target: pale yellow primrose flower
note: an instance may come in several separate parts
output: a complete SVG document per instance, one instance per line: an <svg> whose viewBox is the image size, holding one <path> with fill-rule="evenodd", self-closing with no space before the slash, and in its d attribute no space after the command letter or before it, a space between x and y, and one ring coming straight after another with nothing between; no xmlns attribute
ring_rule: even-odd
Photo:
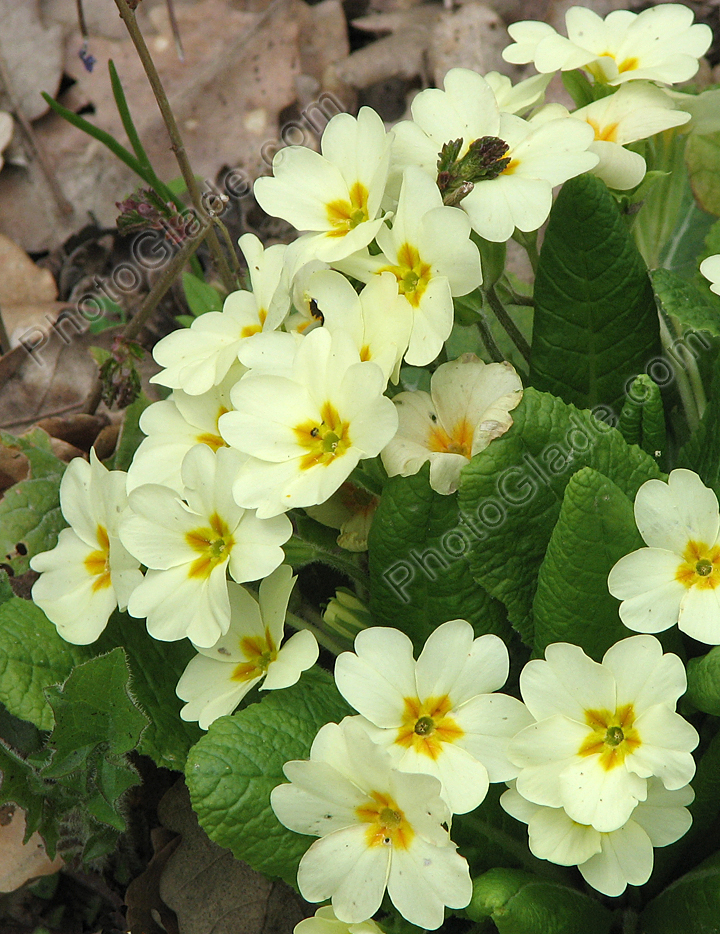
<svg viewBox="0 0 720 934"><path fill-rule="evenodd" d="M392 135L387 133L379 115L369 107L362 107L356 119L347 113L338 114L329 121L321 140L321 155L300 145L282 148L273 159L273 177L259 177L254 184L255 199L268 214L285 219L299 230L311 232L302 240L305 258L330 262L341 259L371 242L384 219L379 214L389 167L389 154Z"/></svg>
<svg viewBox="0 0 720 934"><path fill-rule="evenodd" d="M42 573L32 588L32 598L56 627L62 638L71 643L84 645L94 642L105 628L110 615L116 607L124 610L132 592L143 581L138 562L123 546L118 536L119 518L126 506L126 474L121 471L108 471L98 459L95 450L91 448L89 464L82 458L74 458L65 470L60 487L61 510L70 527L61 531L55 548L34 556L30 562L31 569Z"/></svg>
<svg viewBox="0 0 720 934"><path fill-rule="evenodd" d="M320 270L312 273L306 280L305 290L313 304L316 324L324 326L331 334L341 329L351 335L362 361L372 361L380 367L387 381L398 382L401 362L408 345L412 324L412 312L403 296L399 294L397 278L389 271L372 278L359 294L342 274L333 270Z"/></svg>
<svg viewBox="0 0 720 934"><path fill-rule="evenodd" d="M615 85L634 80L643 79L669 84L687 81L695 75L699 66L699 59L708 49L712 40L712 32L706 24L693 24L693 11L683 5L668 3L649 8L638 14L625 10L614 10L603 19L587 7L573 6L565 13L568 38L561 36L548 24L535 21L522 21L510 25L507 30L515 42L502 51L505 61L517 64L533 62L538 72L547 73L583 68L599 82Z"/></svg>
<svg viewBox="0 0 720 934"><path fill-rule="evenodd" d="M485 798L490 781L506 781L518 773L506 755L507 744L513 735L533 720L523 704L511 696L495 693L506 681L509 669L508 651L501 639L491 633L475 639L471 625L462 619L442 623L428 638L418 660L414 661L412 641L403 633L393 628L372 627L357 634L354 653L341 653L335 664L335 679L339 692L362 716L358 719L374 741L389 750L394 766L403 772L433 774L442 784L442 795L454 813L466 813L476 808Z"/></svg>
<svg viewBox="0 0 720 934"><path fill-rule="evenodd" d="M200 653L189 662L176 687L177 696L188 702L179 712L184 721L197 721L203 730L219 717L231 713L251 688L260 683L260 690L282 689L295 684L303 672L316 662L319 650L314 635L304 629L296 633L282 645L287 605L296 579L288 565L282 565L261 582L257 598L244 588L232 582L228 583L231 614L229 630L210 648L197 647Z"/></svg>
<svg viewBox="0 0 720 934"><path fill-rule="evenodd" d="M326 906L318 909L313 917L304 919L295 926L293 934L383 934L382 929L371 920L355 924L349 924L338 920L331 906Z"/></svg>
<svg viewBox="0 0 720 934"><path fill-rule="evenodd" d="M410 166L405 170L392 228L383 225L377 232L376 241L382 252L371 256L368 250L361 251L336 264L344 272L367 283L388 273L394 276L405 305L408 335L404 356L408 364L422 366L434 361L451 332L453 323L453 296L465 295L480 286L482 279L479 250L470 238L471 228L467 215L457 208L444 206L440 192L433 178L418 166Z"/></svg>
<svg viewBox="0 0 720 934"><path fill-rule="evenodd" d="M158 342L153 350L154 358L164 369L149 380L194 395L203 394L223 381L232 365L237 362L239 349L251 336L264 331L272 331L279 326L290 308L290 291L283 274L286 245L273 245L265 250L256 235L244 234L238 242L247 260L252 291L240 290L230 293L225 300L222 312L207 312L195 319L190 327L174 331Z"/></svg>
<svg viewBox="0 0 720 934"><path fill-rule="evenodd" d="M512 424L511 410L520 403L523 391L520 377L508 362L487 364L472 354L464 354L454 361L440 365L431 377L431 392L417 391L399 393L392 399L398 410L399 422L398 431L381 452L382 461L389 476L408 476L417 473L425 462L430 461L430 485L437 492L447 495L457 490L461 471L474 455L485 449L493 439L505 433Z"/></svg>
<svg viewBox="0 0 720 934"><path fill-rule="evenodd" d="M590 171L612 188L625 190L637 187L645 176L646 164L642 156L623 147L627 144L647 138L665 130L688 123L691 114L675 109L673 101L665 91L645 81L637 81L621 86L616 92L571 113L569 117L587 122L594 130L595 140L588 149L600 158L598 165Z"/></svg>
<svg viewBox="0 0 720 934"><path fill-rule="evenodd" d="M295 350L276 371L260 368L245 375L230 393L235 410L219 419L220 432L229 444L247 456L239 468L232 489L236 502L248 509L257 509L257 516L264 519L278 515L293 507L312 506L324 502L338 489L361 459L376 456L397 430L397 413L390 399L383 395L386 380L378 364L362 360L352 337L342 329L331 333L322 326L297 339L292 335L261 335L255 344Z"/></svg>
<svg viewBox="0 0 720 934"><path fill-rule="evenodd" d="M675 842L687 832L692 823L692 817L686 806L694 801L694 792L689 785L669 792L656 777L648 781L647 800L639 802L628 821L619 829L604 834L590 826L574 822L562 808L550 808L534 804L523 798L513 785L500 799L500 804L509 814L528 825L529 847L535 857L566 866L577 866L587 883L603 894L613 897L621 895L628 885L641 886L651 877L654 859L653 847L663 847Z"/></svg>
<svg viewBox="0 0 720 934"><path fill-rule="evenodd" d="M628 628L640 632L660 632L677 623L681 630L699 641L714 645L720 644L720 513L715 492L706 487L694 472L682 468L671 471L667 483L653 479L643 484L638 491L634 504L635 522L647 546L621 558L611 570L608 580L609 592L623 601L619 608L620 617Z"/></svg>
<svg viewBox="0 0 720 934"><path fill-rule="evenodd" d="M379 909L386 890L394 906L406 920L428 931L442 926L445 906L462 909L471 901L472 885L467 862L458 853L443 824L449 824L451 813L439 795L441 783L431 775L402 773L393 768L389 753L373 742L355 718L346 718L341 724L327 723L321 728L312 744L309 761L296 760L285 763L283 771L291 783L274 787L269 801L280 822L295 832L320 837L301 858L297 878L299 891L307 901L318 902L331 898L335 916L348 925L366 921Z"/></svg>
<svg viewBox="0 0 720 934"><path fill-rule="evenodd" d="M662 645L655 637L642 634L618 642L606 652L601 665L593 661L577 646L559 642L546 647L545 658L528 661L519 678L523 701L537 722L520 731L510 742L507 756L519 768L516 789L528 801L553 808L563 808L572 820L606 833L620 829L628 820L639 802L646 800L648 779L656 775L670 792L683 787L694 777L695 765L691 752L700 740L694 728L673 710L676 702L686 689L686 674L681 660L675 654L663 654Z"/></svg>
<svg viewBox="0 0 720 934"><path fill-rule="evenodd" d="M230 620L227 573L238 582L257 580L266 576L282 563L284 555L281 545L292 535L292 525L285 515L265 521L235 504L230 492L242 457L225 446L214 453L207 445L201 444L192 448L183 460L182 473L184 485L183 499L174 490L155 484L145 484L134 489L128 496L129 510L121 522L120 537L126 548L148 568L144 580L134 591L128 604L129 615L147 619L147 629L151 636L162 641L172 641L188 637L196 646L209 647L228 631Z"/></svg>
<svg viewBox="0 0 720 934"><path fill-rule="evenodd" d="M473 229L484 238L496 242L503 242L510 238L516 228L526 232L538 229L548 217L552 204L552 187L595 167L598 156L586 150L594 138L593 129L579 121L570 121L565 112L554 120L533 123L511 113L501 112L491 86L482 76L468 69L454 67L444 77L444 90L432 88L418 93L411 105L412 121L403 121L394 127L392 188L406 166L417 165L436 180L438 157L444 145L458 139L464 140L458 158L464 157L474 140L490 137L508 145L502 158L486 165L486 177L474 183L472 190L459 201L459 208L467 213Z"/></svg>
<svg viewBox="0 0 720 934"><path fill-rule="evenodd" d="M716 294L720 295L720 254L716 254L705 259L700 265L700 271L702 275L710 281L710 290Z"/></svg>
<svg viewBox="0 0 720 934"><path fill-rule="evenodd" d="M192 447L203 443L215 451L227 445L219 433L218 422L221 415L233 409L229 392L245 371L244 367L237 361L218 385L199 395L190 395L179 389L173 391L167 399L151 404L141 414L139 426L146 436L136 451L128 471L127 482L128 493L144 483L154 483L169 487L182 495L184 486L181 474L182 461Z"/></svg>

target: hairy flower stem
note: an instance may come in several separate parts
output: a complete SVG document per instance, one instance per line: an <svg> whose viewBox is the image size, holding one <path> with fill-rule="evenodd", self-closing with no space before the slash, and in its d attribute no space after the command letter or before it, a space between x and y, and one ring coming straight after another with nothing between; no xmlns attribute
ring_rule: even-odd
<svg viewBox="0 0 720 934"><path fill-rule="evenodd" d="M305 618L294 614L288 611L286 614L286 619L287 623L297 630L306 630L312 633L317 640L318 644L336 656L347 650L347 647L342 645L338 642L322 628L319 623L316 625Z"/></svg>
<svg viewBox="0 0 720 934"><path fill-rule="evenodd" d="M531 349L521 332L503 305L496 291L494 286L489 286L484 292L490 306L497 318L499 322L515 345L527 364L529 365Z"/></svg>
<svg viewBox="0 0 720 934"><path fill-rule="evenodd" d="M680 351L682 351L683 362L689 378L691 388L694 396L699 418L701 419L707 405L707 398L701 376L695 359L693 355L683 343L679 343L675 350L675 356L680 355ZM674 331L681 340L683 336L682 327L679 321L670 315L669 319Z"/></svg>
<svg viewBox="0 0 720 934"><path fill-rule="evenodd" d="M474 813L462 815L462 819L468 826L487 839L496 844L506 852L516 858L526 870L555 882L575 888L572 873L566 868L535 857L524 844L512 837L504 831L483 820Z"/></svg>
<svg viewBox="0 0 720 934"><path fill-rule="evenodd" d="M536 274L539 261L539 253L537 247L537 231L526 233L516 229L512 238L524 248L527 254L534 273Z"/></svg>
<svg viewBox="0 0 720 934"><path fill-rule="evenodd" d="M137 23L134 11L129 6L127 0L115 0L116 5L125 24L138 54L154 94L164 122L182 175L192 202L201 219L206 221L207 213L203 205L201 193L189 162L182 138L162 83L147 46ZM238 287L214 228L206 232L209 247L217 264L218 271L227 292L235 291Z"/></svg>

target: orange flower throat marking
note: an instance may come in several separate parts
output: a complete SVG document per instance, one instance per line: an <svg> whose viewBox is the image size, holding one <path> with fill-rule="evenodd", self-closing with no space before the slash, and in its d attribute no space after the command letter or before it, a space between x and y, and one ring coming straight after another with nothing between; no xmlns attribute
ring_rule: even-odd
<svg viewBox="0 0 720 934"><path fill-rule="evenodd" d="M633 726L635 719L635 713L632 703L618 708L614 713L604 709L585 711L586 722L592 731L583 742L577 754L583 756L599 754L602 767L608 772L622 764L626 756L634 752L641 744L639 734Z"/></svg>
<svg viewBox="0 0 720 934"><path fill-rule="evenodd" d="M406 748L413 748L415 752L429 756L432 760L437 760L442 752L442 744L455 742L463 736L464 732L453 718L448 715L453 706L447 695L437 697L430 697L422 701L416 697L404 697L403 723L398 732L395 743Z"/></svg>
<svg viewBox="0 0 720 934"><path fill-rule="evenodd" d="M356 808L355 812L360 821L369 825L366 831L366 842L368 847L374 847L382 845L408 849L414 835L413 829L392 797L384 793L372 791L366 803Z"/></svg>
<svg viewBox="0 0 720 934"><path fill-rule="evenodd" d="M94 593L111 586L111 576L109 566L109 537L106 528L99 523L95 532L100 549L91 552L84 560L84 564L89 574L95 578L91 588Z"/></svg>
<svg viewBox="0 0 720 934"><path fill-rule="evenodd" d="M201 555L191 564L188 574L189 578L208 578L216 566L227 561L235 542L228 526L218 514L214 513L209 519L209 527L201 527L186 533L185 539L189 546Z"/></svg>
<svg viewBox="0 0 720 934"><path fill-rule="evenodd" d="M248 662L238 664L233 671L231 680L242 682L263 676L271 663L275 661L278 655L278 650L267 627L264 636L245 637L241 640L240 647Z"/></svg>
<svg viewBox="0 0 720 934"><path fill-rule="evenodd" d="M430 281L432 272L430 264L423 262L417 249L406 241L397 251L398 264L385 266L378 269L377 273L390 272L397 278L399 294L403 294L413 308L417 308L424 293Z"/></svg>
<svg viewBox="0 0 720 934"><path fill-rule="evenodd" d="M463 417L453 428L450 434L435 421L430 429L427 443L430 451L437 452L460 454L470 460L473 441L473 428Z"/></svg>
<svg viewBox="0 0 720 934"><path fill-rule="evenodd" d="M293 428L300 447L307 449L308 453L303 456L300 463L301 469L306 470L318 465L329 466L336 458L344 455L352 444L349 432L349 423L342 420L337 411L330 402L325 402L320 410L321 422L310 420Z"/></svg>
<svg viewBox="0 0 720 934"><path fill-rule="evenodd" d="M675 578L687 588L696 587L703 590L713 590L720 585L720 545L715 545L711 548L702 542L689 541L682 556L684 560L677 568Z"/></svg>
<svg viewBox="0 0 720 934"><path fill-rule="evenodd" d="M326 204L326 209L329 221L333 229L327 232L327 236L334 237L343 237L361 223L369 220L368 207L368 189L359 181L353 184L349 191L350 200L337 200Z"/></svg>

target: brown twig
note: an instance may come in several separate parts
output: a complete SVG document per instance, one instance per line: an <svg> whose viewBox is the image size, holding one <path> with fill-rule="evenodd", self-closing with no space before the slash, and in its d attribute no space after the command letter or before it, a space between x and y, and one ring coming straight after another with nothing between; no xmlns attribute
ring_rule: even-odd
<svg viewBox="0 0 720 934"><path fill-rule="evenodd" d="M10 342L8 333L2 317L2 310L0 307L0 355L4 355L10 351Z"/></svg>
<svg viewBox="0 0 720 934"><path fill-rule="evenodd" d="M202 196L187 155L180 132L159 75L138 25L135 14L126 0L115 0L116 5L127 28L147 76L155 97L171 142L171 148L175 155L193 205L202 220L208 220L202 201ZM211 227L206 232L209 247L217 264L219 274L228 293L239 287L234 278L216 232Z"/></svg>
<svg viewBox="0 0 720 934"><path fill-rule="evenodd" d="M162 274L155 283L143 302L139 310L126 325L122 334L123 340L127 341L134 339L182 270L185 265L203 241L213 230L206 219L197 235L191 239L187 240L174 256Z"/></svg>

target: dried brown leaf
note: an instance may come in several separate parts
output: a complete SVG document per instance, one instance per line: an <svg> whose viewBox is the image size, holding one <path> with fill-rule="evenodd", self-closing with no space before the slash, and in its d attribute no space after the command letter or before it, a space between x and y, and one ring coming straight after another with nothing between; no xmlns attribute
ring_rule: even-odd
<svg viewBox="0 0 720 934"><path fill-rule="evenodd" d="M27 119L32 120L47 112L48 108L39 92L44 91L54 95L60 83L62 71L62 30L56 25L47 26L40 20L38 0L0 0L0 54L3 58L6 71L12 83L12 95ZM0 85L0 108L7 110L13 110L9 97Z"/></svg>
<svg viewBox="0 0 720 934"><path fill-rule="evenodd" d="M58 856L52 861L48 859L43 841L38 833L34 833L26 844L22 843L25 832L25 812L16 806L11 812L6 807L3 819L0 823L0 893L14 892L32 878L55 873L63 866L63 859Z"/></svg>
<svg viewBox="0 0 720 934"><path fill-rule="evenodd" d="M169 861L160 881L160 893L164 902L174 910L178 919L180 934L291 934L296 923L314 912L284 883L272 882L234 858L231 852L212 842L199 825L191 806L184 781L180 780L165 794L157 810L164 826L182 835L182 843Z"/></svg>

